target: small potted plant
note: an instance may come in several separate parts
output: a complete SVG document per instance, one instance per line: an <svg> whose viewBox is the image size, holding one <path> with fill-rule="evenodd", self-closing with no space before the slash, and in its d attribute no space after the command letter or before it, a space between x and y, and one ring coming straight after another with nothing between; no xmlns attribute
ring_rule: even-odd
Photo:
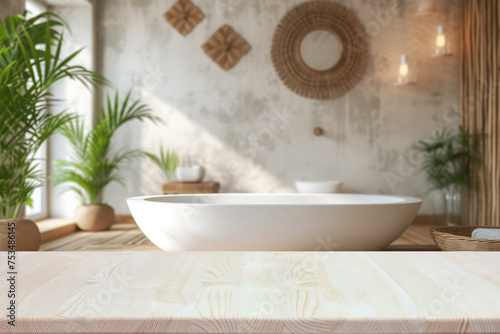
<svg viewBox="0 0 500 334"><path fill-rule="evenodd" d="M80 66L71 65L71 60L75 58L81 50L65 57L61 53L63 42L63 33L54 28L66 28L65 24L57 15L46 12L27 20L24 15L16 15L0 20L0 183L0 251L14 250L37 250L40 243L40 234L37 226L32 220L22 219L24 205L31 206L33 191L44 182L38 170L40 161L33 156L44 142L60 127L72 120L73 114L50 114L50 104L55 102L51 98L49 89L54 83L66 78L77 80L87 85L105 84L105 80L98 75ZM15 235L15 247L11 238Z"/></svg>
<svg viewBox="0 0 500 334"><path fill-rule="evenodd" d="M179 159L176 153L164 148L163 146L160 146L160 152L158 155L151 153L145 152L145 155L161 169L169 181L172 178L175 171L179 164Z"/></svg>
<svg viewBox="0 0 500 334"><path fill-rule="evenodd" d="M461 221L461 201L462 187L472 187L473 183L473 176L471 172L473 166L479 164L480 160L478 153L474 149L473 136L460 127L458 133L454 132L449 129L444 129L436 132L434 136L426 140L421 140L414 146L423 156L423 160L422 169L427 173L427 178L432 187L432 190L440 190L443 197L446 224L451 225L458 225Z"/></svg>
<svg viewBox="0 0 500 334"><path fill-rule="evenodd" d="M147 120L158 121L158 119L146 105L140 104L140 100L130 102L130 92L121 104L119 96L116 92L114 99L108 96L106 105L97 116L96 126L85 135L82 121L78 119L71 123L62 127L59 131L71 144L73 152L73 157L70 161L60 160L53 162L56 169L54 177L54 185L66 183L72 184L66 189L76 192L81 202L81 206L77 207L75 211L76 224L80 229L88 231L99 231L108 229L115 220L115 214L112 207L104 203L103 194L105 187L112 182L123 182L120 172L120 168L124 162L141 157L145 154L139 150L117 150L111 151L111 139L118 129L128 122L135 120L143 121Z"/></svg>

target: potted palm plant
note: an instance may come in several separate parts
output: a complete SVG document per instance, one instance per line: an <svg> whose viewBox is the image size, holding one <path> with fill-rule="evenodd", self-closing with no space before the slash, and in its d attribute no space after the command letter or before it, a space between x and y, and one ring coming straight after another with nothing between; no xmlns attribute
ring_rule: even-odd
<svg viewBox="0 0 500 334"><path fill-rule="evenodd" d="M179 164L179 159L176 153L167 149L160 145L160 150L159 154L156 154L145 152L145 155L164 172L165 176L170 180L172 178L175 171Z"/></svg>
<svg viewBox="0 0 500 334"><path fill-rule="evenodd" d="M433 190L440 190L442 195L444 206L445 221L447 225L459 225L461 216L461 201L462 187L472 188L474 178L472 174L473 166L480 163L480 158L477 152L474 148L474 136L470 134L460 126L458 133L449 129L443 129L436 132L434 136L428 139L417 142L415 148L424 156L422 167Z"/></svg>
<svg viewBox="0 0 500 334"><path fill-rule="evenodd" d="M66 26L63 20L53 13L43 13L28 20L24 15L16 15L0 20L0 112L1 116L0 129L0 250L4 251L12 248L8 243L11 238L8 234L7 226L12 227L11 232L15 230L16 250L37 250L40 242L40 235L36 226L32 221L20 218L24 205L31 205L31 197L33 192L43 181L37 167L40 162L34 157L35 153L47 139L58 129L74 117L68 114L51 114L49 108L52 102L49 87L64 78L78 80L86 85L104 84L105 80L98 75L80 66L70 65L71 60L75 58L81 50L66 57L62 56L63 33Z"/></svg>
<svg viewBox="0 0 500 334"><path fill-rule="evenodd" d="M179 159L176 153L167 149L160 145L160 150L159 154L156 154L145 152L145 155L155 164L162 170L166 177L169 183L174 177L174 173L179 165ZM163 186L164 188L168 183L162 185L162 191L164 192Z"/></svg>
<svg viewBox="0 0 500 334"><path fill-rule="evenodd" d="M81 206L77 207L75 213L76 223L80 229L90 231L107 230L115 220L115 214L112 207L104 203L103 193L106 186L115 181L120 182L124 181L119 171L123 163L140 157L145 154L139 150L111 150L111 139L118 129L128 122L135 120L142 121L148 119L154 121L159 121L149 108L138 100L131 102L129 93L121 103L117 92L112 100L108 95L106 104L97 116L96 124L92 130L85 134L82 120L78 119L61 127L58 131L68 140L72 147L73 157L70 161L60 160L53 162L56 168L54 180L55 185L66 183L71 185L66 189L76 192L81 202Z"/></svg>

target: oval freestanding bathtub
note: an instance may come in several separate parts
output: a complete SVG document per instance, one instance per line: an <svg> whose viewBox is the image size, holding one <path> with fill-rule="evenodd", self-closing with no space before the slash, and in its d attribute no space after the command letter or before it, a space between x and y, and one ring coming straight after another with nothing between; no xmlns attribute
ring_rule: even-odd
<svg viewBox="0 0 500 334"><path fill-rule="evenodd" d="M197 195L169 195L136 197L126 200L135 220L142 231L157 246L167 251L282 251L382 250L401 235L416 216L422 201L417 198L397 196L345 194L201 194Z"/></svg>

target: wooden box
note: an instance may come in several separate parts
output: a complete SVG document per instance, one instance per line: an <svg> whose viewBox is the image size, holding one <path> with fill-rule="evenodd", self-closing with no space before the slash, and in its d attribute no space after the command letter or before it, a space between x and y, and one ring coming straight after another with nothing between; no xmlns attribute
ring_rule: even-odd
<svg viewBox="0 0 500 334"><path fill-rule="evenodd" d="M162 189L162 194L187 194L208 193L218 193L221 185L217 182L212 182L190 183L176 182L167 183L163 184Z"/></svg>

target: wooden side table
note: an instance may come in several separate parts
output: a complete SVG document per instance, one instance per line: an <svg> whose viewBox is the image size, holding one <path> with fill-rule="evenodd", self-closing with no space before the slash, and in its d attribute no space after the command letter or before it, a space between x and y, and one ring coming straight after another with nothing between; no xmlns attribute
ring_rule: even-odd
<svg viewBox="0 0 500 334"><path fill-rule="evenodd" d="M162 194L187 194L208 193L218 193L221 185L217 182L212 182L190 183L176 182L167 183L163 184L162 189Z"/></svg>

